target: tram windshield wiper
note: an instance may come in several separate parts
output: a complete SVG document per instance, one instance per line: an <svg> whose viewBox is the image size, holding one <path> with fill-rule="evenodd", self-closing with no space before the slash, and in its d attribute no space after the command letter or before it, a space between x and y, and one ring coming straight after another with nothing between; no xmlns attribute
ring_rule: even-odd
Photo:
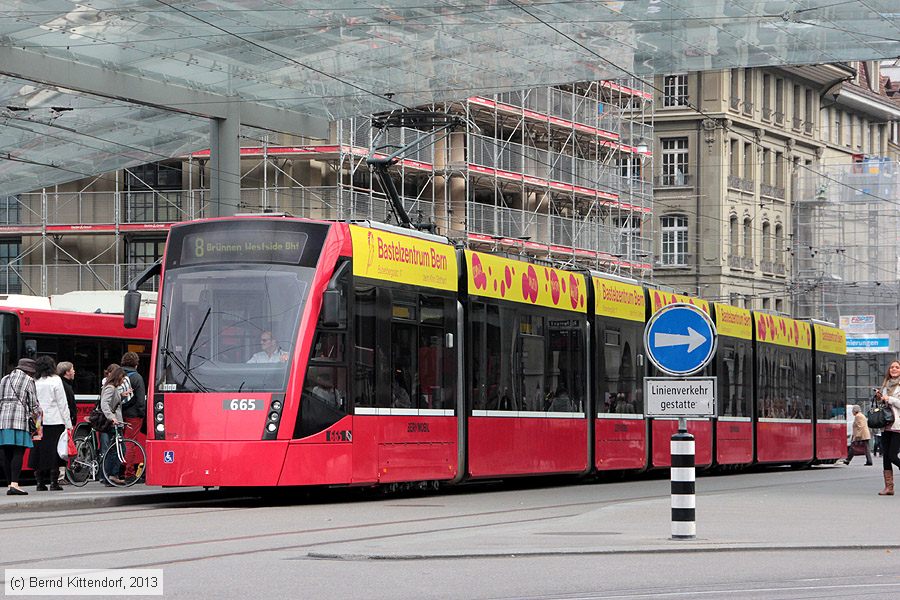
<svg viewBox="0 0 900 600"><path fill-rule="evenodd" d="M160 348L160 352L168 363L169 359L179 369L184 373L184 378L179 386L184 387L188 380L195 385L198 391L205 392L215 391L216 390L211 390L204 386L196 376L192 374L190 370L174 351L168 350L168 346Z"/></svg>

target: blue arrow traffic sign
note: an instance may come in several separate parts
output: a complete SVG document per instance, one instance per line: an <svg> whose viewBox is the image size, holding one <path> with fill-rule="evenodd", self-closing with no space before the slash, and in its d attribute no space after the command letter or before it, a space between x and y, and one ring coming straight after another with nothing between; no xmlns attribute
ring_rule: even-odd
<svg viewBox="0 0 900 600"><path fill-rule="evenodd" d="M708 364L715 353L717 338L716 328L710 317L698 307L685 303L675 303L663 307L653 314L645 327L644 341L647 354L651 361L663 372L675 376L685 376L698 372Z"/></svg>

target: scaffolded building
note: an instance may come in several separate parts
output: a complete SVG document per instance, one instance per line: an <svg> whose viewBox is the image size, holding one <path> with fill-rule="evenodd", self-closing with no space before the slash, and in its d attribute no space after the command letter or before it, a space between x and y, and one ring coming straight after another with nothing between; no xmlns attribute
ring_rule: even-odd
<svg viewBox="0 0 900 600"><path fill-rule="evenodd" d="M427 107L429 111L457 117L459 127L427 137L399 157L390 170L406 211L417 226L428 227L463 244L645 279L651 275L652 153L652 96L641 81L635 79L546 87L481 97ZM6 198L0 214L0 250L4 259L0 279L0 293L56 294L75 290L118 289L161 255L167 230L175 222L203 217L209 213L210 154L202 151L183 157L147 164L77 182ZM395 219L390 202L370 172L367 157L388 155L429 133L429 127L374 127L371 117L357 117L334 122L330 141L299 140L247 129L241 153L241 200L237 212L282 212L319 219L363 219L386 222Z"/></svg>

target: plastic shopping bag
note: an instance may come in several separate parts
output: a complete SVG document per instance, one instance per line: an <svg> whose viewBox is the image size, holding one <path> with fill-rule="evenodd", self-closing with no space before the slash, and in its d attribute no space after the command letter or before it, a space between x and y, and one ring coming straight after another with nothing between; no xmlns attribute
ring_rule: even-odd
<svg viewBox="0 0 900 600"><path fill-rule="evenodd" d="M57 445L57 452L61 460L68 460L69 456L73 456L75 454L74 441L71 434L71 430L64 430L60 436Z"/></svg>

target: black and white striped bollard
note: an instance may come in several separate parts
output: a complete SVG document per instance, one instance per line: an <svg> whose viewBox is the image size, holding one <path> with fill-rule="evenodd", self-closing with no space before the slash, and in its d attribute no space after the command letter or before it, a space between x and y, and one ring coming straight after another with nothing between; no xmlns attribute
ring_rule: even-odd
<svg viewBox="0 0 900 600"><path fill-rule="evenodd" d="M672 539L692 539L696 537L695 498L695 445L694 436L687 432L685 419L679 419L679 431L671 437L671 505Z"/></svg>

